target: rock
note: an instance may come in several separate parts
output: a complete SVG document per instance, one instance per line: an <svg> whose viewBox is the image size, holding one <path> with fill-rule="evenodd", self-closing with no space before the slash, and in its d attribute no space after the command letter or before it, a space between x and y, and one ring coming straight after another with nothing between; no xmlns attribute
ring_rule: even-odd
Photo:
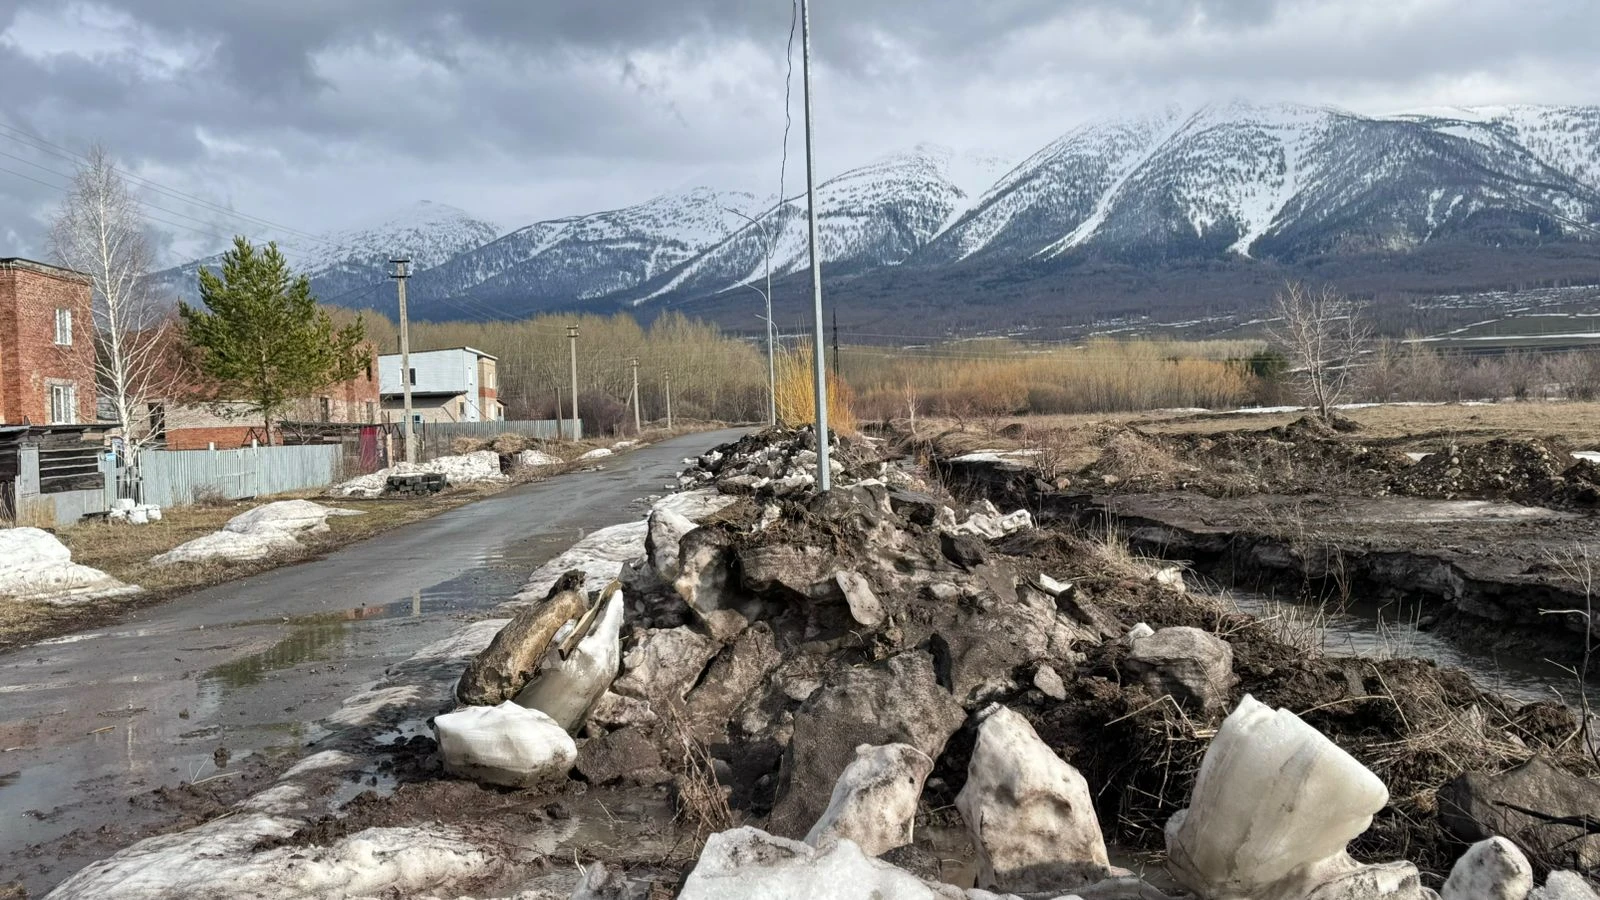
<svg viewBox="0 0 1600 900"><path fill-rule="evenodd" d="M565 778L577 756L576 744L562 727L543 713L508 702L495 706L475 706L435 717L434 724L446 773L476 781L512 787L529 787Z"/></svg>
<svg viewBox="0 0 1600 900"><path fill-rule="evenodd" d="M569 572L560 579L545 600L520 612L494 637L489 646L469 663L457 684L456 697L464 705L495 705L511 699L521 691L540 664L553 637L563 625L583 615L587 604L578 589L583 583L582 573Z"/></svg>
<svg viewBox="0 0 1600 900"><path fill-rule="evenodd" d="M646 701L637 698L624 696L607 690L596 702L589 715L589 723L603 728L612 729L638 725L648 725L658 722L659 718Z"/></svg>
<svg viewBox="0 0 1600 900"><path fill-rule="evenodd" d="M670 509L656 507L649 517L645 545L646 554L650 565L658 576L669 583L677 577L679 570L679 551L683 538L698 527L692 520Z"/></svg>
<svg viewBox="0 0 1600 900"><path fill-rule="evenodd" d="M883 623L886 617L886 612L865 578L855 572L841 571L834 574L834 580L844 595L853 619L863 626L875 627Z"/></svg>
<svg viewBox="0 0 1600 900"><path fill-rule="evenodd" d="M589 633L581 639L571 653L548 664L514 699L517 704L544 712L570 733L575 733L585 722L591 708L609 688L619 671L621 660L620 632L625 606L624 594L614 581L596 602L600 612L592 621Z"/></svg>
<svg viewBox="0 0 1600 900"><path fill-rule="evenodd" d="M1144 622L1138 622L1127 633L1124 639L1125 644L1131 648L1135 642L1143 638L1149 637L1155 633L1154 629Z"/></svg>
<svg viewBox="0 0 1600 900"><path fill-rule="evenodd" d="M1017 510L1009 514L1002 515L985 501L985 510L968 517L966 521L949 529L954 533L974 536L991 540L997 540L1015 532L1033 526L1032 515L1026 510Z"/></svg>
<svg viewBox="0 0 1600 900"><path fill-rule="evenodd" d="M1041 665L1035 672L1033 682L1034 686L1051 699L1058 701L1064 700L1067 694L1065 685L1061 677L1054 668L1048 665Z"/></svg>
<svg viewBox="0 0 1600 900"><path fill-rule="evenodd" d="M1351 756L1288 710L1271 710L1248 695L1222 724L1203 760L1188 809L1175 813L1166 828L1169 873L1200 896L1273 900L1384 898L1391 900L1419 900L1423 895L1410 864L1360 867L1345 851L1346 844L1369 827L1372 816L1388 802L1388 792L1380 780ZM1341 886L1356 886L1371 893L1339 893Z"/></svg>
<svg viewBox="0 0 1600 900"><path fill-rule="evenodd" d="M1526 900L1533 887L1533 875L1530 863L1516 845L1502 837L1495 837L1475 844L1458 860L1441 890L1441 900Z"/></svg>
<svg viewBox="0 0 1600 900"><path fill-rule="evenodd" d="M1151 576L1151 580L1159 586L1179 594L1186 593L1186 585L1181 567L1170 566L1159 569Z"/></svg>
<svg viewBox="0 0 1600 900"><path fill-rule="evenodd" d="M653 629L646 632L640 643L627 653L623 661L624 674L613 683L613 690L617 693L649 701L653 707L662 708L681 703L719 648L717 643L685 626L670 629Z"/></svg>
<svg viewBox="0 0 1600 900"><path fill-rule="evenodd" d="M1077 770L1056 756L1021 715L998 705L985 714L969 764L967 782L955 800L978 850L978 887L1010 891L1061 891L1099 881L1113 874L1087 783Z"/></svg>
<svg viewBox="0 0 1600 900"><path fill-rule="evenodd" d="M916 651L899 654L879 666L837 666L794 713L793 735L780 770L780 793L768 826L777 834L804 836L823 812L839 775L854 758L857 746L906 743L937 760L947 740L966 718L955 698L937 683L931 655Z"/></svg>
<svg viewBox="0 0 1600 900"><path fill-rule="evenodd" d="M737 638L749 627L749 619L741 612L730 609L717 609L704 614L701 618L706 630L713 640L719 643L727 643Z"/></svg>
<svg viewBox="0 0 1600 900"><path fill-rule="evenodd" d="M695 866L684 881L678 900L913 900L960 900L964 892L947 886L933 886L888 863L868 857L850 840L839 840L817 848L745 826L710 836Z"/></svg>
<svg viewBox="0 0 1600 900"><path fill-rule="evenodd" d="M1162 628L1148 636L1134 640L1124 664L1156 696L1169 695L1186 707L1207 712L1225 707L1229 691L1236 680L1232 670L1233 654L1231 645L1207 631L1189 626Z"/></svg>
<svg viewBox="0 0 1600 900"><path fill-rule="evenodd" d="M1584 872L1600 865L1600 835L1588 834L1576 825L1551 823L1506 805L1557 817L1593 817L1600 808L1600 783L1568 774L1545 758L1536 756L1522 765L1503 774L1467 773L1444 785L1438 792L1440 820L1445 829L1463 841L1479 841L1501 835L1549 862Z"/></svg>
<svg viewBox="0 0 1600 900"><path fill-rule="evenodd" d="M856 748L856 756L839 777L827 808L806 836L805 843L816 846L843 838L855 842L865 854L875 856L912 842L914 821L924 782L934 765L933 758L906 743L879 746L863 745Z"/></svg>
<svg viewBox="0 0 1600 900"><path fill-rule="evenodd" d="M704 678L687 696L687 710L690 719L702 733L716 733L726 723L733 711L753 693L784 658L777 648L771 626L763 622L750 627L733 644L723 648L712 662Z"/></svg>
<svg viewBox="0 0 1600 900"><path fill-rule="evenodd" d="M969 570L981 564L987 557L987 552L980 540L972 535L943 532L940 536L941 553L953 563Z"/></svg>
<svg viewBox="0 0 1600 900"><path fill-rule="evenodd" d="M673 776L665 768L655 743L639 727L625 727L599 737L589 738L577 751L576 770L590 785L604 785L622 782L651 785L669 782Z"/></svg>
<svg viewBox="0 0 1600 900"><path fill-rule="evenodd" d="M1600 898L1586 880L1574 872L1563 870L1559 870L1551 873L1545 885L1533 891L1529 900L1596 900Z"/></svg>
<svg viewBox="0 0 1600 900"><path fill-rule="evenodd" d="M929 494L904 490L894 490L889 492L888 498L892 511L910 523L922 527L930 527L935 523L940 505L936 499Z"/></svg>

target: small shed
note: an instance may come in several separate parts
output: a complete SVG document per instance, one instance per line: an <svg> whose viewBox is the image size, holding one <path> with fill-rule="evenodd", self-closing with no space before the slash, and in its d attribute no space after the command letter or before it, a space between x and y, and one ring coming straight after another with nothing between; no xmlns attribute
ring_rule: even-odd
<svg viewBox="0 0 1600 900"><path fill-rule="evenodd" d="M105 436L111 425L0 425L0 518L12 523L50 527L69 524L86 515L105 512L115 489L116 462L108 457Z"/></svg>

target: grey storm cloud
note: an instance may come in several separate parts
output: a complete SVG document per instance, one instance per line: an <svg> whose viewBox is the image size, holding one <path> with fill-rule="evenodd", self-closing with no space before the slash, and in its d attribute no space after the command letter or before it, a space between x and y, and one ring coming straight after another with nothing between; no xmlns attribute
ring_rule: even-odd
<svg viewBox="0 0 1600 900"><path fill-rule="evenodd" d="M424 199L452 203L513 228L539 218L631 203L697 179L745 184L774 178L783 123L784 49L794 7L784 0L479 0L451 5L416 0L0 0L0 253L42 253L38 238L72 160L18 138L24 133L72 150L99 141L140 175L220 205L311 232ZM828 174L922 139L1021 157L1082 120L1162 104L1238 97L1328 103L1374 112L1431 104L1600 102L1600 67L1588 44L1600 28L1600 3L1576 0L818 0L813 4L820 170ZM244 223L209 208L189 206L169 212L173 253L198 252Z"/></svg>

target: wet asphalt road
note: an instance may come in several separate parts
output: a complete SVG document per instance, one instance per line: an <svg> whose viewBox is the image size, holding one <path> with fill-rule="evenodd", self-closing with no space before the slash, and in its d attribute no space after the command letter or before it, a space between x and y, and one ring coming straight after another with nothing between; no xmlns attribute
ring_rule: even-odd
<svg viewBox="0 0 1600 900"><path fill-rule="evenodd" d="M212 753L225 746L236 764L249 754L295 754L317 733L311 723L337 710L342 700L381 676L383 670L517 592L531 570L561 552L588 531L643 516L649 497L664 494L687 458L741 434L728 431L681 437L610 459L601 471L568 475L507 492L392 531L318 559L193 593L135 614L117 625L0 653L0 885L19 878L36 897L103 851L62 849L57 839L75 830L128 825L145 813L127 799L136 794L218 774ZM49 852L29 851L30 846L55 841Z"/></svg>

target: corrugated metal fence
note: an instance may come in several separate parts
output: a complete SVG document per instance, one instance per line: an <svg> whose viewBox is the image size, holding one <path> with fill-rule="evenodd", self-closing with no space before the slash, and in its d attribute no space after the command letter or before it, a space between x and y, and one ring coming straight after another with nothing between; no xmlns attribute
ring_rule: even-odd
<svg viewBox="0 0 1600 900"><path fill-rule="evenodd" d="M236 499L326 487L341 479L341 451L339 445L306 445L245 448L228 450L146 451L139 456L142 501L166 507L189 505L208 495Z"/></svg>
<svg viewBox="0 0 1600 900"><path fill-rule="evenodd" d="M456 438L465 437L477 440L489 440L504 434L516 434L531 438L553 440L567 436L571 429L570 420L519 420L511 421L424 423L418 426L417 434L420 459L427 460L454 453L452 444ZM578 435L582 436L582 425L580 420Z"/></svg>

